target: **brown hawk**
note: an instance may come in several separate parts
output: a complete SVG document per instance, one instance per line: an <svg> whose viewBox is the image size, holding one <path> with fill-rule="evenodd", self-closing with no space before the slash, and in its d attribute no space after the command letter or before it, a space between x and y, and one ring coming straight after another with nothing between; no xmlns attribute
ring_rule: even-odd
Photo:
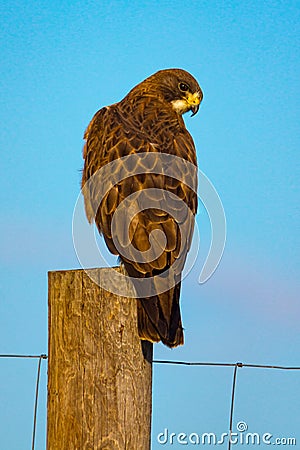
<svg viewBox="0 0 300 450"><path fill-rule="evenodd" d="M95 114L87 128L84 137L86 141L83 152L84 164L82 183L86 214L89 221L95 220L99 232L103 235L110 252L119 256L135 286L138 299L138 329L140 338L154 342L162 341L166 346L173 347L183 344L183 332L179 303L181 275L193 232L195 214L197 210L196 174L192 185L188 183L189 173L188 166L177 165L178 157L195 169L196 163L196 153L192 137L185 127L182 114L192 110L192 115L196 114L203 96L200 86L192 75L182 69L168 69L159 71L137 85L119 102L101 109ZM129 225L128 232L131 248L142 255L147 253L153 244L161 250L146 259L134 257L122 250L122 237L125 227L123 221L117 221L112 228L114 214L121 203L127 198L132 199L132 204L139 201L130 196L141 192L148 198L149 202L143 209L138 208ZM100 169L111 162L115 162L112 178L116 172L123 171L122 179L112 186L103 198L99 198L99 190L95 184L89 190L83 190L86 183ZM153 169L143 166L143 157L149 155L154 156L155 161L165 154L174 155L174 161L167 165L173 170L167 173L160 167L160 174L153 165ZM142 156L131 167L125 165L124 158L130 155ZM149 280L153 280L151 293L143 292L143 286ZM176 262L178 267L171 275L169 270Z"/></svg>

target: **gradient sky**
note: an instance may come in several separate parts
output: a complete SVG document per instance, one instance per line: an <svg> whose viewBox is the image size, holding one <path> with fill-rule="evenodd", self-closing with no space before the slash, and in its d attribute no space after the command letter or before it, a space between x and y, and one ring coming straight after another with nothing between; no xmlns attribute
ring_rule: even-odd
<svg viewBox="0 0 300 450"><path fill-rule="evenodd" d="M0 353L47 353L47 270L80 268L72 243L72 214L79 191L83 132L92 116L100 107L118 101L138 82L161 68L179 67L190 71L198 80L204 92L204 100L197 117L186 117L186 124L195 141L200 169L214 182L225 208L228 230L225 252L219 267L211 279L202 286L197 281L210 241L209 220L202 206L197 219L201 236L201 247L196 264L184 282L181 296L186 342L184 347L171 351L160 344L155 346L155 359L163 359L300 365L299 244L299 14L299 1L141 1L11 1L1 3L1 169L2 174L0 235L1 243ZM228 430L232 369L195 367L155 366L153 393L153 449L163 448L156 441L157 434L167 428L172 432L222 433ZM247 369L240 369L238 375L234 424L243 419L251 432L270 432L275 436L296 437L300 444L300 373ZM0 360L0 449L17 450L30 448L36 362ZM43 364L36 450L45 449L46 364ZM183 448L174 444L170 448Z"/></svg>

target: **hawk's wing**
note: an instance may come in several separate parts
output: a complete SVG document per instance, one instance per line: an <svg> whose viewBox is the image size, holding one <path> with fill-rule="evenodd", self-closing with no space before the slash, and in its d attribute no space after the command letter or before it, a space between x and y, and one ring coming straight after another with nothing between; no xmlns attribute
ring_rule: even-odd
<svg viewBox="0 0 300 450"><path fill-rule="evenodd" d="M124 101L102 109L95 114L85 133L86 142L83 155L85 160L82 181L82 186L100 169L114 160L114 173L123 173L122 180L118 181L103 198L99 206L99 201L101 186L93 185L91 189L84 190L86 214L90 222L94 217L99 230L104 236L107 246L112 253L119 254L130 276L138 278L148 278L160 274L172 266L179 256L181 260L172 288L167 292L156 295L149 295L140 301L144 309L139 308L139 330L141 337L155 341L161 340L168 345L173 346L183 343L183 338L179 307L180 275L191 240L197 205L197 194L184 182L190 177L185 168L174 159L171 176L152 173L143 167L143 158L136 159L134 167L128 167L121 158L133 154L156 154L163 153L174 155L196 165L196 155L193 141L182 120L170 107L150 97L144 97L134 104ZM133 217L128 230L124 229L124 222L120 221L112 224L114 214L119 205L130 195L143 190L143 204L152 206L139 212ZM140 254L151 251L151 242L149 238L151 233L158 248L164 249L157 258L144 260L135 257L135 249ZM132 245L126 249L125 256L115 247L116 239L120 247L128 234ZM139 200L133 200L138 211L140 205ZM179 229L184 230L185 237L184 243ZM138 293L143 296L140 286L136 286ZM161 240L162 232L166 240ZM187 213L187 206L192 214Z"/></svg>

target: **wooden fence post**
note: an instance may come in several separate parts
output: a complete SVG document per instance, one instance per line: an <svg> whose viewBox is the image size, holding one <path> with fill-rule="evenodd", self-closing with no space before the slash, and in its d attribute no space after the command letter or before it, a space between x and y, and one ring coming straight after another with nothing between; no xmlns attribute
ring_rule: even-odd
<svg viewBox="0 0 300 450"><path fill-rule="evenodd" d="M84 270L63 271L49 272L49 333L47 450L125 450L150 450L152 379L152 344L139 339L137 329L137 315L136 300L128 297L120 297L104 290L91 280ZM88 273L93 273L93 277L106 277L114 283L114 269L88 269ZM124 281L124 292L128 292L128 287Z"/></svg>

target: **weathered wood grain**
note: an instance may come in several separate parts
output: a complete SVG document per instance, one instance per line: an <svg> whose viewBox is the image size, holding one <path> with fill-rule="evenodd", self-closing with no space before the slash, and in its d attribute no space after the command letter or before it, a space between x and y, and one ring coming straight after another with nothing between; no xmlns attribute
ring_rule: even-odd
<svg viewBox="0 0 300 450"><path fill-rule="evenodd" d="M47 450L146 450L150 449L152 370L152 344L148 342L141 342L138 336L136 300L129 297L119 297L104 290L91 280L84 270L49 272L49 346ZM91 269L93 278L109 277L114 284L114 269ZM130 293L130 286L124 282L124 292Z"/></svg>

